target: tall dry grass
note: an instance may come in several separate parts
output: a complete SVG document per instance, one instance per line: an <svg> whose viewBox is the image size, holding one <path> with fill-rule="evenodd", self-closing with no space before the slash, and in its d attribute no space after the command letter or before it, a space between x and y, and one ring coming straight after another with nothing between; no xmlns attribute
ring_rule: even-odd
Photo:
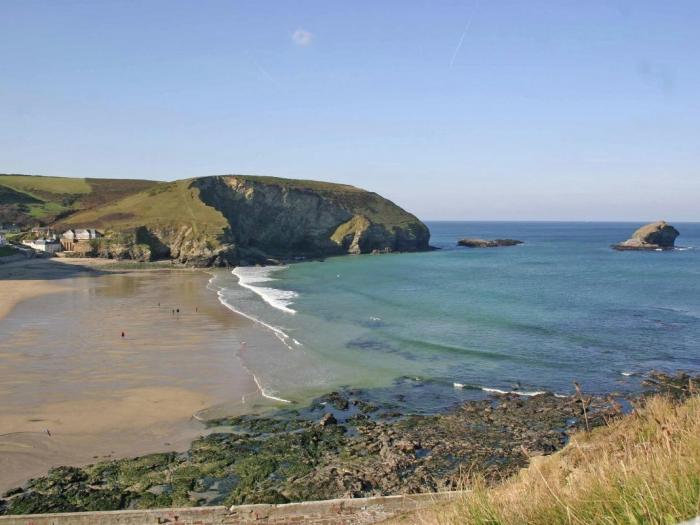
<svg viewBox="0 0 700 525"><path fill-rule="evenodd" d="M700 396L693 396L682 402L659 396L651 399L635 412L589 433L576 434L563 450L551 456L534 458L529 467L513 478L495 487L489 487L479 478L470 481L470 489L459 501L411 517L410 522L429 524L521 525L584 525L597 524L606 525L675 524L700 514Z"/></svg>

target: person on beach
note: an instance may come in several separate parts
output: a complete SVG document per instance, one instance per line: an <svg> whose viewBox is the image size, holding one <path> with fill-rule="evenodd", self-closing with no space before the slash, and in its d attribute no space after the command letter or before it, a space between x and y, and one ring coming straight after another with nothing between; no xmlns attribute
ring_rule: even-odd
<svg viewBox="0 0 700 525"><path fill-rule="evenodd" d="M123 330L121 333L121 337L124 338L125 338L125 333Z"/></svg>

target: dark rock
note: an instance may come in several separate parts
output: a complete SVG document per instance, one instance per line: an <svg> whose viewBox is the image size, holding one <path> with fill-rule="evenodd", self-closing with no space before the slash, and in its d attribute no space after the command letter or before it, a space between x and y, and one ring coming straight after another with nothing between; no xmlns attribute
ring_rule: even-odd
<svg viewBox="0 0 700 525"><path fill-rule="evenodd" d="M347 398L339 392L335 391L320 397L318 400L319 403L325 403L330 404L338 410L347 410L349 406L349 402Z"/></svg>
<svg viewBox="0 0 700 525"><path fill-rule="evenodd" d="M307 409L281 411L272 417L246 416L225 420L237 430L232 433L213 433L195 440L186 453L166 453L103 462L81 468L53 468L47 476L30 481L24 490L9 491L0 501L0 513L13 514L207 505L230 505L246 503L269 503L433 491L459 487L465 471L480 475L493 484L525 468L531 456L552 453L565 445L570 433L600 426L621 413L620 405L608 397L579 395L563 398L548 394L527 397L505 394L465 403L436 415L401 414L388 418L383 408L362 417L360 411L340 425L330 410L337 404L351 411L359 408L360 391L345 395L337 392L325 396L324 416L319 420L319 402ZM700 388L700 377L654 373L645 376L655 391L669 391L685 397Z"/></svg>
<svg viewBox="0 0 700 525"><path fill-rule="evenodd" d="M10 489L4 493L2 497L4 498L8 498L24 492L24 489L21 487L15 487L17 488Z"/></svg>
<svg viewBox="0 0 700 525"><path fill-rule="evenodd" d="M459 241L457 244L461 246L472 248L487 248L496 247L513 246L523 244L523 241L512 239L500 239L488 240L472 238L466 238Z"/></svg>
<svg viewBox="0 0 700 525"><path fill-rule="evenodd" d="M612 246L615 250L623 251L638 250L636 251L655 250L667 250L672 249L675 245L675 241L679 234L678 230L664 221L660 221L654 223L648 224L636 230L630 239L621 243Z"/></svg>
<svg viewBox="0 0 700 525"><path fill-rule="evenodd" d="M330 413L326 413L321 419L319 422L320 427L325 427L331 425L337 425L337 421L335 417Z"/></svg>

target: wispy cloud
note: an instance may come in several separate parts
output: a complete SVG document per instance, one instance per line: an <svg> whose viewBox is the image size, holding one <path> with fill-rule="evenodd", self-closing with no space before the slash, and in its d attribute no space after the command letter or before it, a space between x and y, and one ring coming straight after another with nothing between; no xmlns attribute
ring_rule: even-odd
<svg viewBox="0 0 700 525"><path fill-rule="evenodd" d="M305 47L309 46L312 42L314 37L312 33L300 28L293 32L292 37L292 41L297 45L301 47Z"/></svg>
<svg viewBox="0 0 700 525"><path fill-rule="evenodd" d="M466 23L457 45L454 50L451 58L449 64L449 68L452 68L457 57L460 51L467 33L470 28L476 12L477 10L478 2L474 7L470 16Z"/></svg>

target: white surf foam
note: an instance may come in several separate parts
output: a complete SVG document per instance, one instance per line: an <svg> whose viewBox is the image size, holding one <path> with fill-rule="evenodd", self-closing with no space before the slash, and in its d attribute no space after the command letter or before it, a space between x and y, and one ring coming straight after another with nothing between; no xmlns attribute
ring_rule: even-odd
<svg viewBox="0 0 700 525"><path fill-rule="evenodd" d="M265 266L263 267L237 267L231 272L239 279L239 285L253 292L262 298L269 305L286 313L295 314L295 310L289 307L298 296L296 292L288 290L284 290L258 285L261 283L276 281L270 275L275 271L287 268L283 266Z"/></svg>
<svg viewBox="0 0 700 525"><path fill-rule="evenodd" d="M540 395L548 393L549 392L543 391L533 391L511 390L503 390L495 388L485 387L481 387L481 390L487 392L491 393L506 394L512 394L529 397ZM567 396L555 393L553 395L559 398L566 398Z"/></svg>
<svg viewBox="0 0 700 525"><path fill-rule="evenodd" d="M547 392L543 391L510 391L487 387L481 387L481 390L492 393L505 394L514 394L524 396L534 396L544 394Z"/></svg>
<svg viewBox="0 0 700 525"><path fill-rule="evenodd" d="M265 322L252 315L246 313L227 302L223 295L223 291L219 290L217 293L219 300L223 305L235 313L247 318L257 323L271 331L288 349L292 350L293 348L289 342L294 339L280 328ZM295 341L297 345L301 346L301 342Z"/></svg>
<svg viewBox="0 0 700 525"><path fill-rule="evenodd" d="M276 326L267 323L254 316L243 311L237 308L227 301L224 295L222 287L214 289L212 283L216 276L212 276L208 283L208 288L216 292L219 302L224 306L235 313L244 317L260 325L273 332L273 333L288 349L292 350L293 348L290 343L291 340L296 346L303 346L301 342L290 336L280 328Z"/></svg>
<svg viewBox="0 0 700 525"><path fill-rule="evenodd" d="M266 391L261 385L254 373L252 376L254 381L258 388L261 395L266 398L272 400L285 403L291 403L291 401L286 399L275 396L266 392Z"/></svg>

